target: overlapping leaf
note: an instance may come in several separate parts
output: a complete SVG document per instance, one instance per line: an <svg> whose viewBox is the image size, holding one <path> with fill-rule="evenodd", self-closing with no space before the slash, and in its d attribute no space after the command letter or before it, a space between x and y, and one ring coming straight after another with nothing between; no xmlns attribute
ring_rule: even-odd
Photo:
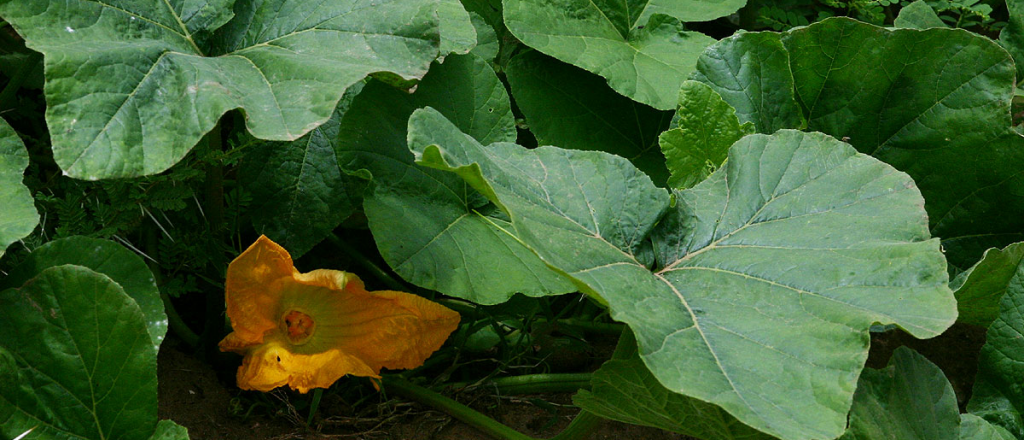
<svg viewBox="0 0 1024 440"><path fill-rule="evenodd" d="M545 56L537 52L532 51L514 57L506 68L506 74L516 103L522 111L530 130L537 138L539 145L556 145L562 148L605 151L627 158L656 182L662 184L669 178L664 158L658 147L658 135L668 127L671 114L633 101L614 92L597 76Z"/></svg>
<svg viewBox="0 0 1024 440"><path fill-rule="evenodd" d="M961 414L960 436L960 440L1015 440L1015 438L1011 433L1001 426L993 424L982 418L972 414Z"/></svg>
<svg viewBox="0 0 1024 440"><path fill-rule="evenodd" d="M325 238L338 225L357 210L366 181L342 172L335 151L341 115L345 113L353 97L362 89L360 84L348 90L329 120L298 140L291 142L266 142L255 145L246 155L240 169L243 181L249 182L247 189L252 192L253 202L249 208L254 226L259 233L266 235L286 248L296 259Z"/></svg>
<svg viewBox="0 0 1024 440"><path fill-rule="evenodd" d="M157 406L156 349L152 344L140 309L118 284L105 276L83 267L67 265L48 268L19 289L8 289L0 292L0 366L0 437L12 438L31 428L36 428L29 438L108 439L147 439L157 430ZM165 424L158 433L181 433Z"/></svg>
<svg viewBox="0 0 1024 440"><path fill-rule="evenodd" d="M842 434L858 376L867 354L869 327L874 323L895 323L918 337L936 336L955 321L956 311L938 241L929 238L920 194L908 176L825 135L783 131L773 136L749 135L732 147L726 165L693 189L675 192L675 205L669 208L669 195L623 159L606 154L544 147L530 151L508 143L482 147L430 109L414 113L410 121L410 148L417 152L418 163L456 173L511 215L513 233L553 267L573 278L584 290L608 303L613 317L630 325L637 337L644 362L667 389L719 405L742 422L785 439L832 438ZM658 267L652 272L638 255L647 238L652 238Z"/></svg>
<svg viewBox="0 0 1024 440"><path fill-rule="evenodd" d="M917 0L901 9L898 16L894 21L894 26L900 28L923 29L949 27L942 20L931 6L923 0Z"/></svg>
<svg viewBox="0 0 1024 440"><path fill-rule="evenodd" d="M680 84L694 69L696 59L704 48L715 41L709 36L684 30L683 22L712 20L732 13L745 4L745 0L645 0L626 2L613 2L582 0L503 0L505 22L510 31L525 44L549 55L604 77L612 89L632 99L662 110L673 110Z"/></svg>
<svg viewBox="0 0 1024 440"><path fill-rule="evenodd" d="M621 338L612 358L593 374L592 391L582 390L573 397L573 402L583 410L610 419L628 423L650 426L706 440L769 440L773 438L738 421L720 408L697 399L674 393L662 386L646 367L639 356L635 339L631 332L626 332Z"/></svg>
<svg viewBox="0 0 1024 440"><path fill-rule="evenodd" d="M0 280L0 290L19 287L45 269L52 267L71 264L84 267L108 277L119 285L128 296L139 306L155 350L159 349L167 330L168 323L163 304L153 274L143 260L133 252L112 241L79 236L74 236L51 241L37 248L17 267L6 277Z"/></svg>
<svg viewBox="0 0 1024 440"><path fill-rule="evenodd" d="M420 78L439 51L437 2L429 0L332 0L313 2L298 0L219 0L211 2L172 0L161 2L102 2L94 0L4 0L0 2L0 16L24 37L29 47L45 55L47 119L56 162L72 177L88 179L145 175L165 170L186 154L226 111L240 107L245 113L247 128L255 137L272 140L295 140L327 120L346 89L370 73L388 72L406 79Z"/></svg>
<svg viewBox="0 0 1024 440"><path fill-rule="evenodd" d="M941 370L921 355L906 347L900 347L895 351L886 368L878 370L866 369L859 380L850 417L849 428L840 440L885 440L890 439L913 440L960 440L960 417L955 394L950 384Z"/></svg>
<svg viewBox="0 0 1024 440"><path fill-rule="evenodd" d="M753 124L749 123L740 124L734 109L723 101L715 91L705 84L694 81L685 81L681 87L679 107L676 113L676 127L661 134L659 138L659 143L671 175L668 181L669 187L679 189L689 188L704 180L725 161L729 147L745 135L754 132Z"/></svg>
<svg viewBox="0 0 1024 440"><path fill-rule="evenodd" d="M1024 423L1021 418L1024 413L1024 368L1020 368L1024 361L1024 312L1024 281L1020 277L1014 276L1006 288L999 305L999 314L989 327L986 336L986 343L982 348L979 358L978 370L971 399L968 405L968 411L1006 429L1018 439L1024 438Z"/></svg>
<svg viewBox="0 0 1024 440"><path fill-rule="evenodd" d="M496 32L486 21L482 16L474 12L470 12L471 21L476 31L477 44L470 52L487 61L491 61L495 59L499 53L500 45Z"/></svg>
<svg viewBox="0 0 1024 440"><path fill-rule="evenodd" d="M414 284L484 304L502 303L518 291L533 296L564 293L574 290L572 284L552 272L528 249L501 230L509 223L461 180L447 173L416 166L407 146L406 129L408 116L417 108L427 105L435 106L478 140L485 143L515 139L515 130L508 96L493 70L480 57L470 56L449 56L443 64L435 65L412 95L377 82L370 82L357 97L341 122L337 153L343 168L351 172L368 171L373 177L372 189L366 194L363 206L377 245L385 261L401 276Z"/></svg>
<svg viewBox="0 0 1024 440"><path fill-rule="evenodd" d="M1013 436L1003 428L972 414L960 414L952 387L941 370L921 355L906 347L900 347L893 354L887 367L879 370L867 369L861 375L849 419L849 429L839 440L1014 440Z"/></svg>
<svg viewBox="0 0 1024 440"><path fill-rule="evenodd" d="M151 440L188 440L189 438L186 428L183 427L170 420L161 420L157 425L157 427L150 439Z"/></svg>
<svg viewBox="0 0 1024 440"><path fill-rule="evenodd" d="M974 263L985 249L1024 239L1024 217L1015 214L1024 211L1024 140L1010 129L1010 104L1014 75L1013 63L1008 54L990 40L963 30L943 29L885 29L843 18L833 18L783 34L782 41L789 63L741 63L745 59L762 59L765 53L779 53L778 37L744 34L725 40L709 50L698 64L698 78L715 88L738 112L742 120L753 121L761 133L780 128L798 128L791 103L796 96L809 129L847 140L860 151L870 154L911 175L924 193L933 235L941 237L951 264L962 270ZM753 85L772 84L771 94L757 91ZM728 65L736 73L719 80ZM794 83L795 93L787 86Z"/></svg>
<svg viewBox="0 0 1024 440"><path fill-rule="evenodd" d="M966 271L960 274L950 283L957 299L959 314L958 321L983 327L987 327L998 317L1001 300L1007 290L1016 286L1024 285L1024 253L1024 243L1015 243L1003 249L989 249L978 263Z"/></svg>
<svg viewBox="0 0 1024 440"><path fill-rule="evenodd" d="M0 211L0 257L4 254L8 246L12 243L23 238L31 233L38 223L39 219L31 193L22 183L24 170L29 166L29 157L24 144L9 124L4 120L0 118L0 206L4 207Z"/></svg>
<svg viewBox="0 0 1024 440"><path fill-rule="evenodd" d="M1016 62L1017 80L1024 80L1024 3L1012 0L1007 0L1006 5L1009 16L1005 28L1000 32L999 39L1000 44L1010 53Z"/></svg>
<svg viewBox="0 0 1024 440"><path fill-rule="evenodd" d="M438 0L437 13L439 19L440 35L440 55L443 57L449 54L467 54L477 45L477 32L472 22L471 17L459 0Z"/></svg>
<svg viewBox="0 0 1024 440"><path fill-rule="evenodd" d="M707 49L698 61L694 79L708 84L729 104L734 107L741 122L752 122L759 133L769 134L784 128L802 128L804 120L794 95L793 75L789 72L790 60L789 55L782 43L780 34L772 32L742 33L723 40Z"/></svg>

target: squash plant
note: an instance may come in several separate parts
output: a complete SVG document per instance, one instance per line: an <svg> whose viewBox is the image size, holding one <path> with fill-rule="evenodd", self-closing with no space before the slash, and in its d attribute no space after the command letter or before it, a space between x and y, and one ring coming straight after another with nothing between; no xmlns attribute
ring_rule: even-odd
<svg viewBox="0 0 1024 440"><path fill-rule="evenodd" d="M186 428L156 417L156 356L168 329L224 370L214 348L225 333L223 279L227 261L264 234L297 259L325 243L352 250L336 231L361 228L387 269L359 260L393 290L411 289L464 310L579 292L624 326L616 351L572 400L583 411L559 438L584 438L600 418L656 427L704 439L1024 439L1022 276L1024 228L1024 141L1011 121L1021 26L1015 1L999 42L968 30L950 28L926 2L891 6L894 28L838 17L781 32L756 30L743 0L643 0L621 3L574 0L162 0L0 0L4 37L15 62L0 100L15 125L0 121L0 423L0 438L184 439ZM917 338L934 338L956 323L989 328L970 402L962 415L943 371L910 349L899 349L886 369L865 369L872 332L905 332ZM383 374L382 388L439 408L501 439L526 437L399 375ZM42 74L43 114L13 97L32 93L29 77ZM267 305L234 301L232 319ZM309 337L315 326L288 322L284 330ZM381 366L413 364L383 359L361 375L375 377ZM173 240L173 222L187 238ZM178 296L202 295L199 305Z"/></svg>

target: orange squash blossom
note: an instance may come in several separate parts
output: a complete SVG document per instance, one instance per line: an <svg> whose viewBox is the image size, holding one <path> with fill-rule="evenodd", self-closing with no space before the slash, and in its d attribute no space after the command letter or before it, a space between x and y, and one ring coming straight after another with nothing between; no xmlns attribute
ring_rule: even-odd
<svg viewBox="0 0 1024 440"><path fill-rule="evenodd" d="M379 378L380 368L405 369L418 367L437 349L456 328L460 318L456 312L418 296L396 291L367 291L359 278L347 272L323 269L305 273L297 271L288 252L265 236L261 237L228 266L226 281L226 304L233 331L219 343L220 349L245 355L237 374L238 386L243 389L266 391L285 385L304 393L313 388L326 388L346 374Z"/></svg>

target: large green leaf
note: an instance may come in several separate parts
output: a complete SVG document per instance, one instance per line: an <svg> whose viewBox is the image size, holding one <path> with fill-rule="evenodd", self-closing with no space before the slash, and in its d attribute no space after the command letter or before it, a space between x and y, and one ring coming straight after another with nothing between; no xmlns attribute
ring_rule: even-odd
<svg viewBox="0 0 1024 440"><path fill-rule="evenodd" d="M513 233L551 266L571 277L587 292L608 303L613 318L628 324L636 335L644 362L667 389L719 405L739 420L758 429L786 439L832 438L842 434L857 378L867 355L870 325L895 323L919 338L938 335L955 321L956 311L938 241L929 238L921 196L910 177L823 134L783 131L773 136L748 135L731 148L726 165L696 187L674 193L675 205L669 208L669 196L624 159L599 152L584 152L546 147L530 150L510 144L493 144L485 149L429 108L414 113L410 120L409 144L423 165L455 172L511 215ZM650 235L658 264L653 272L644 265L643 248Z"/></svg>
<svg viewBox="0 0 1024 440"><path fill-rule="evenodd" d="M45 438L111 440L148 439L157 427L157 404L156 349L152 344L140 309L118 284L106 276L83 267L70 265L47 268L19 289L8 289L0 292L0 359L0 437L12 438L31 428L36 428L28 438Z"/></svg>
<svg viewBox="0 0 1024 440"><path fill-rule="evenodd" d="M158 350L167 330L168 323L160 293L156 285L153 274L143 260L136 254L117 243L112 241L80 236L74 236L51 241L37 248L5 278L0 279L0 289L17 288L47 268L70 264L84 267L100 273L116 282L138 305L141 311L154 348Z"/></svg>
<svg viewBox="0 0 1024 440"><path fill-rule="evenodd" d="M352 99L362 89L361 84L350 88L329 120L298 140L291 142L265 142L255 145L246 155L240 170L243 182L248 182L247 189L253 194L253 202L249 209L252 214L252 222L258 232L266 235L289 250L293 258L298 258L329 235L333 229L357 210L366 181L342 172L335 152L341 116L348 109Z"/></svg>
<svg viewBox="0 0 1024 440"><path fill-rule="evenodd" d="M582 390L573 397L573 403L582 409L608 419L629 423L650 426L707 440L769 440L773 438L738 421L719 407L697 399L674 393L663 386L650 372L640 358L635 339L631 332L626 331L621 338L612 359L606 362L594 373L591 381L592 391Z"/></svg>
<svg viewBox="0 0 1024 440"><path fill-rule="evenodd" d="M501 230L508 221L488 210L487 201L454 175L416 166L407 146L406 131L408 117L415 109L427 105L435 106L455 121L460 128L484 143L516 139L508 95L488 63L473 55L448 57L443 64L435 65L411 95L378 82L370 82L355 99L351 107L342 119L337 152L343 168L352 172L367 170L373 177L373 189L367 192L363 205L370 227L383 258L402 277L417 285L484 304L502 303L518 291L533 296L564 293L574 290L571 284L548 269L533 253Z"/></svg>
<svg viewBox="0 0 1024 440"><path fill-rule="evenodd" d="M693 78L709 85L729 104L734 107L741 122L752 122L759 133L770 134L782 128L802 128L804 121L800 108L795 99L793 77L789 71L790 61L789 55L782 43L780 34L772 32L742 33L723 40L707 49L700 57Z"/></svg>
<svg viewBox="0 0 1024 440"><path fill-rule="evenodd" d="M959 314L958 321L987 328L999 315L1000 303L1004 294L1011 286L1024 285L1024 247L1024 243L1015 243L1001 250L993 248L986 251L981 261L966 271L961 273L950 283L957 299Z"/></svg>
<svg viewBox="0 0 1024 440"><path fill-rule="evenodd" d="M667 128L672 114L636 102L615 93L600 77L532 51L514 57L506 68L506 73L515 101L523 113L531 131L537 138L539 145L554 145L562 148L605 151L627 158L656 182L662 184L669 178L664 157L658 147L658 134Z"/></svg>
<svg viewBox="0 0 1024 440"><path fill-rule="evenodd" d="M27 46L45 55L47 120L56 162L72 177L88 179L144 175L163 171L183 157L228 109L242 108L248 129L255 137L272 140L295 140L327 120L346 89L370 73L388 72L406 79L420 78L439 51L437 2L432 0L330 0L313 2L300 0L217 0L206 2L171 0L159 2L76 0L0 0L0 15L25 38ZM206 42L201 38L217 30Z"/></svg>
<svg viewBox="0 0 1024 440"><path fill-rule="evenodd" d="M745 0L641 0L626 2L579 0L503 0L505 22L512 33L525 44L549 55L604 77L612 89L632 99L662 110L674 109L680 84L693 71L698 55L715 40L705 35L684 30L683 22L710 20L730 14L745 4Z"/></svg>
<svg viewBox="0 0 1024 440"><path fill-rule="evenodd" d="M760 132L781 118L789 121L780 127L799 128L786 110L793 98L781 78L791 75L809 130L820 131L847 141L861 152L874 156L913 176L925 197L933 235L941 237L951 265L964 270L976 261L985 249L1024 240L1024 200L1024 140L1010 129L1010 105L1015 67L1007 53L987 38L963 30L947 29L886 29L844 18L834 18L793 30L782 36L790 64L775 63L745 70L740 63L742 84L772 84L774 93L759 103L764 112L753 116ZM738 44L747 34L725 40L706 54L707 63L762 57L762 52L778 52L778 43ZM720 81L706 81L738 110L742 121L752 105L743 88Z"/></svg>
<svg viewBox="0 0 1024 440"><path fill-rule="evenodd" d="M723 101L720 95L708 86L697 81L685 81L680 91L676 128L660 134L659 143L671 175L668 181L669 187L679 189L689 188L704 180L725 161L729 147L745 135L754 132L754 126L749 122L740 125L734 108Z"/></svg>
<svg viewBox="0 0 1024 440"><path fill-rule="evenodd" d="M978 370L971 398L967 410L1005 428L1019 439L1024 438L1024 423L1021 416L1024 412L1024 368L1020 368L1024 361L1024 313L1024 285L1018 277L1008 285L1001 299L998 316L989 327L986 336L986 343L982 348L979 358Z"/></svg>
<svg viewBox="0 0 1024 440"><path fill-rule="evenodd" d="M23 238L32 232L38 223L39 219L31 193L22 183L24 170L29 166L29 156L22 141L11 126L0 117L0 206L4 207L0 211L0 257L4 254L8 246L12 243Z"/></svg>
<svg viewBox="0 0 1024 440"><path fill-rule="evenodd" d="M948 380L940 369L921 355L906 347L898 347L886 368L878 370L868 368L861 374L849 419L849 428L840 440L958 440L960 436L960 417L955 394Z"/></svg>

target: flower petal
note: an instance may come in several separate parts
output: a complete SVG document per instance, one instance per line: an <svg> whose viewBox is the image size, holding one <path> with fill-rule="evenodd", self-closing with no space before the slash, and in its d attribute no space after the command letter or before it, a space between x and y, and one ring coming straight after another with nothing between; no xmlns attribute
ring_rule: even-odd
<svg viewBox="0 0 1024 440"><path fill-rule="evenodd" d="M420 366L434 351L438 350L452 332L457 328L460 318L458 313L424 298L408 293L393 291L364 292L367 297L359 302L360 307L349 310L348 315L359 325L353 325L352 330L362 333L362 337L345 340L342 349L358 356L377 371L382 367L392 369L408 369Z"/></svg>
<svg viewBox="0 0 1024 440"><path fill-rule="evenodd" d="M280 300L283 287L292 282L293 276L297 274L290 256L286 250L265 236L261 236L256 242L234 260L228 267L225 286L225 296L228 317L231 321L235 337L250 344L259 344L267 331L277 328L280 314Z"/></svg>
<svg viewBox="0 0 1024 440"><path fill-rule="evenodd" d="M297 354L289 351L287 344L282 341L276 340L264 344L247 355L237 373L237 385L243 389L267 392L279 386L288 385L304 394L313 388L326 388L348 373L355 376L379 377L373 370L358 358L344 353L337 349L315 354Z"/></svg>
<svg viewBox="0 0 1024 440"><path fill-rule="evenodd" d="M330 347L358 357L379 374L380 368L405 369L420 366L430 354L437 350L456 328L460 318L456 312L418 296L404 292L388 291L368 292L359 278L353 274L330 270L318 270L296 275L296 280L304 284L321 288L306 289L302 296L286 294L284 298L285 307L294 307L316 318L317 329L309 344L294 347L295 352L311 352L322 351ZM326 309L334 313L321 313Z"/></svg>

